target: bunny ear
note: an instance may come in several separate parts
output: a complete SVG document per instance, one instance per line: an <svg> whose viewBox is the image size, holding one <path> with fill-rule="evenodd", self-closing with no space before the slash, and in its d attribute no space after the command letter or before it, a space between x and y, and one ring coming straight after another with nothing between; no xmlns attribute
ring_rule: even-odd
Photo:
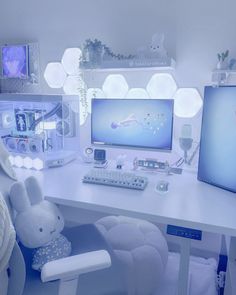
<svg viewBox="0 0 236 295"><path fill-rule="evenodd" d="M160 36L161 42L164 42L165 37L164 33L161 33Z"/></svg>
<svg viewBox="0 0 236 295"><path fill-rule="evenodd" d="M152 42L155 43L161 43L159 42L163 43L164 41L165 36L164 33L158 34L160 33L155 33L152 37Z"/></svg>
<svg viewBox="0 0 236 295"><path fill-rule="evenodd" d="M27 192L23 183L21 182L17 182L13 184L10 190L10 200L13 207L17 212L22 212L30 208L30 202L28 197Z"/></svg>
<svg viewBox="0 0 236 295"><path fill-rule="evenodd" d="M43 196L41 188L38 181L35 177L31 176L32 177L28 177L25 181L25 184L29 199L31 203L31 205L34 205L41 202L43 200Z"/></svg>

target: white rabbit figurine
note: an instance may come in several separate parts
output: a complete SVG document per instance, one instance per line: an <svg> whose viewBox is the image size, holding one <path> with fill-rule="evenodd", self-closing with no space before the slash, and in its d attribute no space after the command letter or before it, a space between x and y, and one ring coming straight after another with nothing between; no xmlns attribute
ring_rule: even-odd
<svg viewBox="0 0 236 295"><path fill-rule="evenodd" d="M164 46L164 34L157 34L157 33L152 36L152 41L150 45L150 53L152 58L166 59L167 57L167 52Z"/></svg>
<svg viewBox="0 0 236 295"><path fill-rule="evenodd" d="M137 58L142 60L143 59L154 59L161 60L165 61L167 59L168 55L166 50L164 46L164 41L165 37L163 33L161 34L160 34L157 33L152 36L152 40L150 44L147 46L138 48L137 53Z"/></svg>
<svg viewBox="0 0 236 295"><path fill-rule="evenodd" d="M32 248L36 248L33 255L32 269L41 271L43 265L47 262L69 256L71 252L71 244L64 236L60 234L64 227L64 219L57 206L43 199L42 191L35 177L28 177L24 183L18 181L12 185L10 192L10 199L13 207L17 213L14 223L16 231L20 241L25 247Z"/></svg>

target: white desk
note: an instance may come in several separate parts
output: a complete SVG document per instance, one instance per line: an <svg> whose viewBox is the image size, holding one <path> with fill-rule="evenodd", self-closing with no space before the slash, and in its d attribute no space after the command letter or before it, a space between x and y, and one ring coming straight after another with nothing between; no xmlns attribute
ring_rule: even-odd
<svg viewBox="0 0 236 295"><path fill-rule="evenodd" d="M141 218L160 223L177 225L230 236L236 238L236 194L232 193L198 181L196 175L191 173L185 172L181 175L175 175L167 176L162 173L152 173L136 171L137 174L144 175L149 177L149 183L144 191L140 191L82 183L83 175L92 167L88 165L82 165L78 162L74 162L64 167L46 170L42 172L33 172L29 170L21 169L16 169L19 179L23 179L32 174L36 176L42 184L45 196L49 200L58 204L112 214L125 215L132 217ZM170 182L169 191L166 195L161 195L155 191L155 187L159 179L166 179ZM232 250L234 248L235 238L232 238L231 248L232 263L230 271L231 275L236 274L235 257L236 251ZM235 290L232 294L236 294L236 289L232 289ZM227 294L231 294L229 290Z"/></svg>

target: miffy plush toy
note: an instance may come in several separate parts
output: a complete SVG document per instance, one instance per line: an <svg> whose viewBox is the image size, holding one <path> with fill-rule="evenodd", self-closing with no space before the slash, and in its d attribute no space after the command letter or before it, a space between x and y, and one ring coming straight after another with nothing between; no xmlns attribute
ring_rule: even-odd
<svg viewBox="0 0 236 295"><path fill-rule="evenodd" d="M34 250L33 257L32 268L40 272L44 264L50 261L69 256L71 252L71 244L61 233L64 227L64 219L57 206L43 199L42 191L35 177L28 177L24 183L18 181L12 185L10 192L10 197L11 203L17 214L14 222L16 231L20 241L25 247L32 248L37 248Z"/></svg>

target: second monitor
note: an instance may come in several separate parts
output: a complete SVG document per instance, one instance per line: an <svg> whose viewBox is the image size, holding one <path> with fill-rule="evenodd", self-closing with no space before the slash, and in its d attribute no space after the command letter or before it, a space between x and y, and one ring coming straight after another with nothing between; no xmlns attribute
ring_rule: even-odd
<svg viewBox="0 0 236 295"><path fill-rule="evenodd" d="M93 144L140 148L148 149L167 150L172 150L173 119L173 111L174 103L172 99L154 99L150 100L144 99L92 99L92 106L91 129L91 141Z"/></svg>

